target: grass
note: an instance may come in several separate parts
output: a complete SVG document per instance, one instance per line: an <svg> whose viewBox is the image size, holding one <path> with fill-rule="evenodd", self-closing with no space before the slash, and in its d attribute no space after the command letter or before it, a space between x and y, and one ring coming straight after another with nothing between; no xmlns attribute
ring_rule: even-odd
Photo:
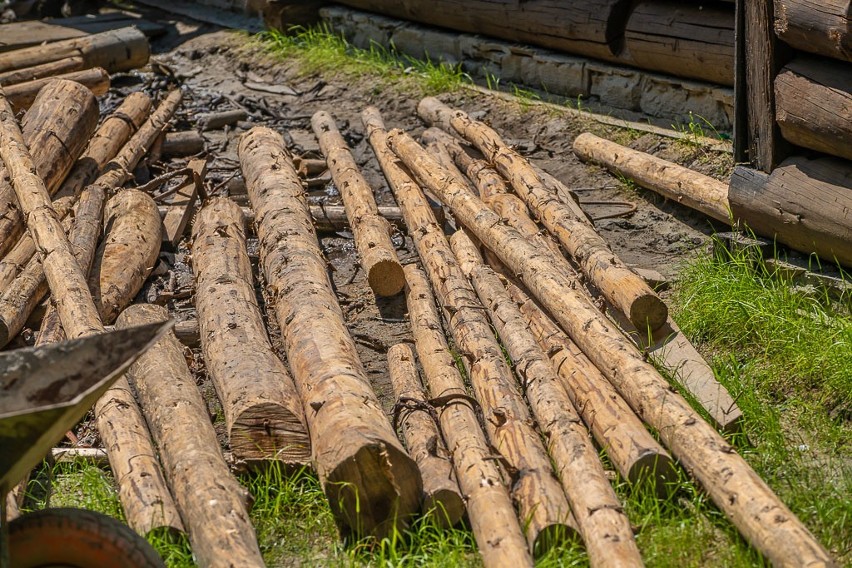
<svg viewBox="0 0 852 568"><path fill-rule="evenodd" d="M359 79L372 78L377 80L377 88L391 83L419 91L423 94L435 94L457 90L461 85L472 82L459 66L433 60L427 56L424 60L399 53L393 46L389 48L373 43L367 50L352 45L340 34L333 32L326 24L309 28L295 28L288 33L272 30L257 35L261 44L269 53L282 58L297 58L301 70L306 73L338 74Z"/></svg>

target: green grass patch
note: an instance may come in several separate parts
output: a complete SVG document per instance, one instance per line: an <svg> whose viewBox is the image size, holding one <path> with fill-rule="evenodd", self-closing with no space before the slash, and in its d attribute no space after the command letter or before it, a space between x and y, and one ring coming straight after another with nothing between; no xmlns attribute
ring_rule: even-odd
<svg viewBox="0 0 852 568"><path fill-rule="evenodd" d="M361 79L370 78L377 80L377 88L392 83L418 90L423 94L434 94L456 90L464 84L472 82L459 65L453 65L427 57L423 59L414 58L398 52L393 46L389 48L373 43L366 49L359 48L349 43L342 34L335 33L325 23L311 28L295 28L286 33L274 30L262 32L257 36L262 46L270 53L279 57L296 60L302 71L309 73L339 74Z"/></svg>

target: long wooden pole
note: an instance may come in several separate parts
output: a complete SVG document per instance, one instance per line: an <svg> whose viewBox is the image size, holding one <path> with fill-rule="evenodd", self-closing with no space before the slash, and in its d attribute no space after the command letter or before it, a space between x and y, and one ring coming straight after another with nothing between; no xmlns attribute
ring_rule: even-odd
<svg viewBox="0 0 852 568"><path fill-rule="evenodd" d="M319 111L312 117L312 126L322 151L326 157L329 169L342 197L361 263L367 275L370 286L378 296L392 296L402 291L405 283L402 268L390 238L391 227L387 220L380 215L369 184L362 175L345 141L336 127L333 117L324 111Z"/></svg>
<svg viewBox="0 0 852 568"><path fill-rule="evenodd" d="M420 116L431 123L451 127L474 144L509 182L529 208L556 237L603 295L640 329L657 329L665 323L668 313L666 305L646 283L617 257L603 238L571 208L563 203L552 193L529 162L506 144L496 132L481 122L472 120L464 111L454 110L432 97L426 97L417 105Z"/></svg>
<svg viewBox="0 0 852 568"><path fill-rule="evenodd" d="M263 270L275 301L276 316L282 331L289 362L306 414L317 471L336 518L344 530L360 535L371 534L381 537L408 523L409 517L419 509L423 484L415 462L405 453L368 380L329 280L326 262L319 247L300 180L280 134L268 128L256 127L243 136L239 148L240 161L252 205L255 210Z"/></svg>
<svg viewBox="0 0 852 568"><path fill-rule="evenodd" d="M530 332L524 319L495 272L485 265L476 247L464 230L455 232L450 240L461 269L471 280L513 362L517 374L554 463L556 471L564 488L585 543L591 565L597 567L616 567L643 566L629 520L607 478L599 456L578 414L549 361Z"/></svg>
<svg viewBox="0 0 852 568"><path fill-rule="evenodd" d="M643 420L656 429L665 444L675 456L702 485L719 508L723 510L746 538L772 562L782 565L794 558L802 565L833 565L831 557L813 536L734 449L679 395L673 392L669 384L579 291L574 290L571 281L552 267L549 255L544 255L515 229L507 226L476 197L442 176L439 164L421 149L417 143L402 131L396 130L388 134L388 144L412 172L441 197L442 201L450 206L457 219L467 227L515 273L613 384Z"/></svg>
<svg viewBox="0 0 852 568"><path fill-rule="evenodd" d="M528 542L532 551L544 551L557 544L576 537L576 523L572 517L567 499L555 475L545 448L538 434L533 428L530 413L474 290L458 266L448 242L430 209L423 194L416 185L391 183L391 188L404 215L409 230L437 298L444 311L457 347L468 368L472 388L483 410L486 430L492 443L515 473L512 489L522 519L526 520ZM368 130L379 133L381 118L377 111L371 111L373 117Z"/></svg>
<svg viewBox="0 0 852 568"><path fill-rule="evenodd" d="M110 76L103 68L94 68L81 71L77 71L60 75L56 77L49 77L12 85L6 87L7 97L16 112L30 108L40 91L50 83L57 80L66 80L81 84L91 90L93 94L100 96L106 94L110 85Z"/></svg>
<svg viewBox="0 0 852 568"><path fill-rule="evenodd" d="M231 450L237 460L251 467L275 460L296 466L309 464L311 456L310 440L305 422L304 411L292 377L271 346L256 298L251 264L246 247L245 224L241 208L228 198L214 198L199 211L193 227L193 248L192 265L196 280L195 303L199 321L201 342L208 373L222 402Z"/></svg>
<svg viewBox="0 0 852 568"><path fill-rule="evenodd" d="M404 267L407 282L406 298L410 322L417 352L431 396L430 404L436 407L461 489L465 496L468 515L483 563L487 568L508 566L518 568L527 567L533 564L509 491L493 458L493 453L476 415L476 407L469 397L463 381L447 343L437 306L425 274L413 264ZM380 159L384 173L392 183L405 185L415 183L393 162ZM371 143L375 149L383 133L374 128L370 133Z"/></svg>

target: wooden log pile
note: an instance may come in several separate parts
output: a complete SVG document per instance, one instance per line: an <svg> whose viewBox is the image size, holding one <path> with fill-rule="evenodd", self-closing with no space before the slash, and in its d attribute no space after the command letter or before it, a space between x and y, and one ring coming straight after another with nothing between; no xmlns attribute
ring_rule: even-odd
<svg viewBox="0 0 852 568"><path fill-rule="evenodd" d="M9 179L0 178L9 213L0 225L3 341L15 340L38 301L50 297L35 343L51 342L168 318L168 310L139 292L154 271L163 245L192 252L197 349L192 360L178 339L190 325L166 336L139 360L94 407L94 421L129 525L138 532L185 533L201 566L264 565L250 516L251 503L231 469L252 472L274 464L315 470L343 537L383 539L406 529L420 516L430 516L439 530L467 519L485 566L533 566L534 558L555 547L582 541L592 566L642 566L640 548L605 463L630 485L649 487L664 499L680 473L690 476L755 548L777 565L794 558L807 565L831 564L826 550L716 430L736 428L736 404L673 323L663 300L612 251L576 203L561 201L553 181L505 143L499 132L432 98L421 101L418 113L434 128L423 135L428 150L403 130L388 130L377 108L363 109L364 132L398 207L381 208L330 112L318 112L312 122L324 158L291 155L282 133L258 125L241 136L237 153L249 204L209 193L203 142L180 169L132 188L133 171L165 147L166 131L183 99L177 88L155 101L133 94L96 129L98 114L93 91L80 83L49 79L19 123L7 93L0 86L0 159ZM326 225L350 227L364 277L376 296L405 296L412 341L395 344L385 352L393 409L388 413L357 349L317 234ZM714 422L707 422L647 360L657 345L641 344L639 329L675 337L679 347L660 358L667 367L695 369L700 379L686 384ZM305 180L327 171L341 190L343 209L310 207ZM730 195L705 180L689 202L721 219ZM676 198L692 183L688 173L655 162L643 181L678 178L661 190ZM402 266L393 244L391 223L417 250ZM450 236L427 194L442 202L458 229ZM797 163L776 180L777 186L820 165ZM206 397L200 389L192 361L201 362L213 387ZM220 407L227 461L207 406ZM43 128L52 129L63 145L35 144ZM618 163L625 175L649 161ZM168 180L172 189L154 194Z"/></svg>

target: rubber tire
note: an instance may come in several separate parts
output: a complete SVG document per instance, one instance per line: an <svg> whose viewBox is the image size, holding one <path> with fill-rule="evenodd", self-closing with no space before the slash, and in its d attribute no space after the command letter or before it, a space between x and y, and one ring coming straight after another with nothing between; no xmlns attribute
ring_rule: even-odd
<svg viewBox="0 0 852 568"><path fill-rule="evenodd" d="M11 566L18 568L39 568L56 565L77 568L165 568L164 562L150 544L126 525L109 516L89 510L70 508L49 508L19 517L9 523L9 535Z"/></svg>

